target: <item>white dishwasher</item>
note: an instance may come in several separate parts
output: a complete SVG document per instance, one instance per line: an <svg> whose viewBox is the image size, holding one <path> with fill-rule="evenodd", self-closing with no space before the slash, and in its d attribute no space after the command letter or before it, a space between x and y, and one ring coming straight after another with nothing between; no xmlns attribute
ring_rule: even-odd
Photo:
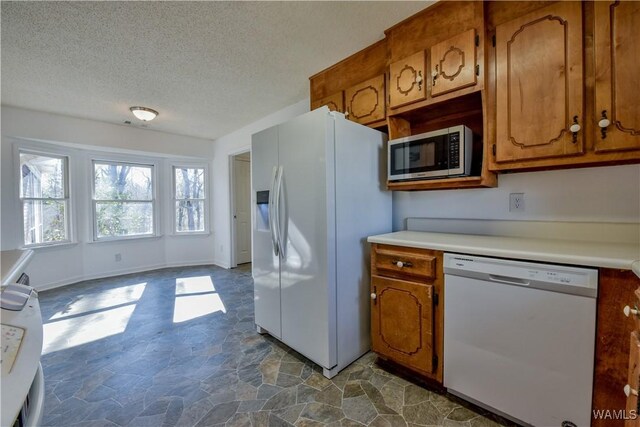
<svg viewBox="0 0 640 427"><path fill-rule="evenodd" d="M445 253L444 262L445 281L444 338L444 386L451 392L523 424L539 426L590 426L594 356L597 286L598 270Z"/></svg>

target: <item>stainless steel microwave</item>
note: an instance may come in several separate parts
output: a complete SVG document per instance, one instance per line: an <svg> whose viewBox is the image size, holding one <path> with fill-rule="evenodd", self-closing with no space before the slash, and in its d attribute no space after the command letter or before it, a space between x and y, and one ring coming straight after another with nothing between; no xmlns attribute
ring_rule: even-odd
<svg viewBox="0 0 640 427"><path fill-rule="evenodd" d="M393 181L470 175L472 156L472 143L473 135L471 129L462 125L388 141L388 180Z"/></svg>

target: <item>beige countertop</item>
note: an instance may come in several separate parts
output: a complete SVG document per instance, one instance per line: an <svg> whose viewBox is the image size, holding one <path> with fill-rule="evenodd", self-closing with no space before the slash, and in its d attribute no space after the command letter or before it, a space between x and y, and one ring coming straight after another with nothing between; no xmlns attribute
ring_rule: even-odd
<svg viewBox="0 0 640 427"><path fill-rule="evenodd" d="M25 250L15 249L17 250L0 251L0 274L2 286L6 286L7 284L15 282L21 275L33 256L33 250Z"/></svg>
<svg viewBox="0 0 640 427"><path fill-rule="evenodd" d="M368 237L368 242L410 247L425 248L457 253L537 261L564 264L632 270L640 277L640 248L637 244L546 239L539 239L527 237L513 237L410 231L401 231Z"/></svg>

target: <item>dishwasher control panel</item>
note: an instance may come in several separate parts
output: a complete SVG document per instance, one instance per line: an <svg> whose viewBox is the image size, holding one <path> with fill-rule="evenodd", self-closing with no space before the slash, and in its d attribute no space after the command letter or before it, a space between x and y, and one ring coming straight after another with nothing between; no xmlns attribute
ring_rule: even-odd
<svg viewBox="0 0 640 427"><path fill-rule="evenodd" d="M507 284L522 286L527 286L565 293L569 293L596 297L597 290L598 271L595 269L548 264L473 256L447 253L444 257L444 274L460 275Z"/></svg>

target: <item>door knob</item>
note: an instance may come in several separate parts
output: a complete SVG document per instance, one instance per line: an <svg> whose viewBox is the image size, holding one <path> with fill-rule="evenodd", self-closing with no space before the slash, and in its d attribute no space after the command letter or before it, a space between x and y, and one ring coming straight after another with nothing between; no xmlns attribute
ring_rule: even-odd
<svg viewBox="0 0 640 427"><path fill-rule="evenodd" d="M569 129L572 134L572 143L576 143L577 141L577 137L578 133L581 129L581 127L578 122L578 116L574 116L573 119L573 123L570 127Z"/></svg>
<svg viewBox="0 0 640 427"><path fill-rule="evenodd" d="M398 260L390 262L399 268L407 267L411 267L414 265L410 262L405 262Z"/></svg>
<svg viewBox="0 0 640 427"><path fill-rule="evenodd" d="M623 390L626 397L629 397L631 395L638 396L638 390L633 389L629 384L628 384L624 386Z"/></svg>
<svg viewBox="0 0 640 427"><path fill-rule="evenodd" d="M371 293L370 296L372 300L375 300L377 297L376 293Z"/></svg>
<svg viewBox="0 0 640 427"><path fill-rule="evenodd" d="M607 129L608 127L611 123L607 116L607 110L603 110L601 114L601 118L599 122L598 121L598 125L601 129L601 138L604 139L606 138Z"/></svg>
<svg viewBox="0 0 640 427"><path fill-rule="evenodd" d="M626 317L629 317L631 314L638 317L639 311L637 308L635 309L630 308L628 305L623 308L623 312Z"/></svg>

